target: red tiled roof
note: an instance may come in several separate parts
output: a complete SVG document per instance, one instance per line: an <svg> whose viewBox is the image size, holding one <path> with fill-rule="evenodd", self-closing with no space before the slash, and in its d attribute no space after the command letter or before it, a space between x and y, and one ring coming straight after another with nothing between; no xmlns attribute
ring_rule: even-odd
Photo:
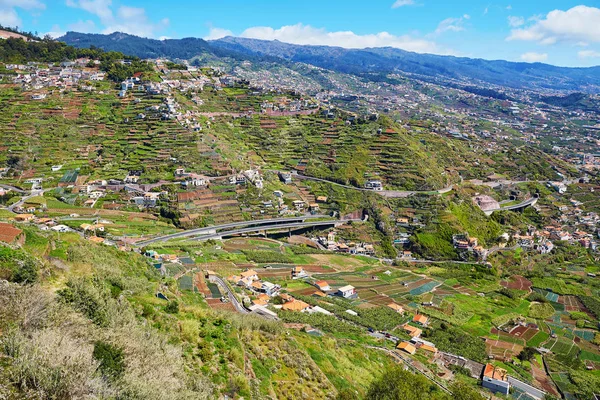
<svg viewBox="0 0 600 400"><path fill-rule="evenodd" d="M21 229L17 228L10 224L6 223L0 223L0 241L7 243L13 243L19 236L23 232Z"/></svg>

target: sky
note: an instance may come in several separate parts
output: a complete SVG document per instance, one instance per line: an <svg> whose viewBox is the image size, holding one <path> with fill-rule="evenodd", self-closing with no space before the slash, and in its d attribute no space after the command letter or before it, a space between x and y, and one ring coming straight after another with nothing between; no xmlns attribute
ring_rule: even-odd
<svg viewBox="0 0 600 400"><path fill-rule="evenodd" d="M300 44L329 45L350 48L383 47L388 46L416 52L513 61L540 62L561 66L582 67L600 65L600 0L583 3L579 0L295 0L166 0L0 0L0 24L56 37L70 31L93 33L111 33L117 31L158 39L192 37L215 39L230 35Z"/></svg>

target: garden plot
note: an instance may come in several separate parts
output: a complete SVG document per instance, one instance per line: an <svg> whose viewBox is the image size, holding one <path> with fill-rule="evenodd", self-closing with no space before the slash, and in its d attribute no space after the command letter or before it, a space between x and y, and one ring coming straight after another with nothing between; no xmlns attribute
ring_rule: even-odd
<svg viewBox="0 0 600 400"><path fill-rule="evenodd" d="M196 273L194 277L194 283L195 289L206 297L208 297L211 293L207 285L203 274L201 273Z"/></svg>
<svg viewBox="0 0 600 400"><path fill-rule="evenodd" d="M441 283L436 281L429 281L420 286L413 289L411 289L409 293L416 296L431 292L433 290L438 286L442 284Z"/></svg>
<svg viewBox="0 0 600 400"><path fill-rule="evenodd" d="M514 328L509 332L513 336L524 339L525 341L529 341L530 340L535 336L536 336L539 331L539 329L527 326L518 326Z"/></svg>
<svg viewBox="0 0 600 400"><path fill-rule="evenodd" d="M554 339L546 344L545 348L549 349L554 353L562 355L566 357L575 358L579 352L579 349L575 343L576 342L570 341L569 342L559 339Z"/></svg>
<svg viewBox="0 0 600 400"><path fill-rule="evenodd" d="M533 290L541 294L548 300L555 303L559 303L560 296L558 294L541 289L537 288L534 288Z"/></svg>
<svg viewBox="0 0 600 400"><path fill-rule="evenodd" d="M559 303L564 305L564 307L565 311L570 312L576 311L587 312L587 310L583 304L581 302L576 296L571 296L567 295L565 296L561 296L559 300Z"/></svg>
<svg viewBox="0 0 600 400"><path fill-rule="evenodd" d="M515 356L521 352L524 347L515 343L511 343L498 340L486 339L486 348L489 354L494 356L494 358L504 360L508 360Z"/></svg>
<svg viewBox="0 0 600 400"><path fill-rule="evenodd" d="M531 290L532 282L521 276L517 275L513 275L507 280L503 280L499 283L504 287L509 289L529 291Z"/></svg>
<svg viewBox="0 0 600 400"><path fill-rule="evenodd" d="M185 290L190 291L194 289L193 280L191 276L187 275L182 275L178 280L178 286L180 290Z"/></svg>
<svg viewBox="0 0 600 400"><path fill-rule="evenodd" d="M574 335L587 341L591 341L595 338L596 331L590 330L579 329L575 329L572 331Z"/></svg>

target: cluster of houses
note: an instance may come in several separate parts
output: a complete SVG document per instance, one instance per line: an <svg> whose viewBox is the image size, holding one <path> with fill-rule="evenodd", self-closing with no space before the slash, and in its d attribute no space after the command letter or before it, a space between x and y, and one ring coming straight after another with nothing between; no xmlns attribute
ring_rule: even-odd
<svg viewBox="0 0 600 400"><path fill-rule="evenodd" d="M66 89L79 89L83 91L89 91L94 89L88 85L84 85L83 82L88 81L102 81L105 77L105 73L94 69L85 68L89 61L86 57L73 61L68 61L53 65L34 62L30 62L26 64L7 64L6 69L18 72L13 78L13 83L21 85L26 90L35 92L31 96L31 100L42 100L46 97L46 93L41 91L43 88L55 87L62 91Z"/></svg>
<svg viewBox="0 0 600 400"><path fill-rule="evenodd" d="M357 255L375 255L375 249L373 244L361 243L349 242L345 242L336 240L336 236L337 236L335 231L330 231L326 237L319 237L318 242L328 250L343 253Z"/></svg>
<svg viewBox="0 0 600 400"><path fill-rule="evenodd" d="M540 230L533 228L529 228L528 232L524 235L520 234L513 235L513 239L515 240L517 245L525 249L531 249L536 250L543 254L550 253L554 247L553 241L573 243L578 243L582 246L593 250L597 250L597 243L594 239L593 234L584 231L578 230L571 233L566 230L562 227L558 226L549 225Z"/></svg>
<svg viewBox="0 0 600 400"><path fill-rule="evenodd" d="M457 249L463 251L467 251L473 253L476 257L483 258L487 254L487 250L478 244L478 239L474 237L470 237L468 234L464 233L465 234L459 234L453 235L452 242L453 246Z"/></svg>
<svg viewBox="0 0 600 400"><path fill-rule="evenodd" d="M249 182L253 184L257 188L261 190L264 186L263 178L259 170L254 169L250 169L241 172L241 173L234 175L230 177L230 184L235 185L245 185Z"/></svg>
<svg viewBox="0 0 600 400"><path fill-rule="evenodd" d="M262 281L255 270L249 269L237 275L233 275L227 278L231 282L236 285L247 289L258 295L263 294L270 298L278 294L281 289L280 286L267 281Z"/></svg>

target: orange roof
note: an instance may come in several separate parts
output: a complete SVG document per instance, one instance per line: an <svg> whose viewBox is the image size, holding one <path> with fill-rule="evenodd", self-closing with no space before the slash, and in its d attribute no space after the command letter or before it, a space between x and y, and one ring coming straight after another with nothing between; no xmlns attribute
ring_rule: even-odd
<svg viewBox="0 0 600 400"><path fill-rule="evenodd" d="M255 289L260 289L262 288L262 284L259 282L257 281L252 283L252 287L257 288Z"/></svg>
<svg viewBox="0 0 600 400"><path fill-rule="evenodd" d="M257 272L251 269L241 273L241 276L245 278L247 277L251 277L252 276L257 275Z"/></svg>
<svg viewBox="0 0 600 400"><path fill-rule="evenodd" d="M90 241L96 243L103 243L105 240L102 238L96 236L92 236L87 239Z"/></svg>
<svg viewBox="0 0 600 400"><path fill-rule="evenodd" d="M257 296L259 300L260 299L265 301L269 301L270 297L266 294L262 293Z"/></svg>
<svg viewBox="0 0 600 400"><path fill-rule="evenodd" d="M316 285L321 288L328 286L329 286L328 282L327 282L323 280L318 280L320 281L316 281L315 284Z"/></svg>
<svg viewBox="0 0 600 400"><path fill-rule="evenodd" d="M410 354L415 354L416 350L415 346L407 342L402 342L398 344L397 348L406 352Z"/></svg>
<svg viewBox="0 0 600 400"><path fill-rule="evenodd" d="M503 381L507 379L506 375L507 371L501 368L499 368L493 365L488 363L485 367L484 372L484 376L494 379Z"/></svg>
<svg viewBox="0 0 600 400"><path fill-rule="evenodd" d="M21 235L23 231L17 228L10 224L6 223L0 223L0 241L7 243L12 243Z"/></svg>
<svg viewBox="0 0 600 400"><path fill-rule="evenodd" d="M288 302L284 304L283 304L282 308L283 310L294 311L302 311L310 307L310 305L302 301L298 300L293 300L295 301Z"/></svg>
<svg viewBox="0 0 600 400"><path fill-rule="evenodd" d="M399 312L403 312L404 311L403 307L395 303L391 303L387 305L387 306L395 311Z"/></svg>
<svg viewBox="0 0 600 400"><path fill-rule="evenodd" d="M427 323L428 319L425 315L419 314L418 314L414 316L413 321L424 325L425 324Z"/></svg>
<svg viewBox="0 0 600 400"><path fill-rule="evenodd" d="M283 293L283 294L278 295L285 301L294 301L295 299L291 296L288 294Z"/></svg>
<svg viewBox="0 0 600 400"><path fill-rule="evenodd" d="M437 349L434 347L426 344L422 344L419 348L423 350L431 352L435 354L437 353Z"/></svg>
<svg viewBox="0 0 600 400"><path fill-rule="evenodd" d="M403 326L404 330L408 332L411 337L417 337L421 335L422 331L421 329L414 327L410 325L407 324Z"/></svg>
<svg viewBox="0 0 600 400"><path fill-rule="evenodd" d="M258 305L263 306L267 304L267 301L266 301L262 299L256 299L251 302L255 305Z"/></svg>
<svg viewBox="0 0 600 400"><path fill-rule="evenodd" d="M25 221L33 218L35 216L32 214L19 214L14 217L14 219L17 221Z"/></svg>

